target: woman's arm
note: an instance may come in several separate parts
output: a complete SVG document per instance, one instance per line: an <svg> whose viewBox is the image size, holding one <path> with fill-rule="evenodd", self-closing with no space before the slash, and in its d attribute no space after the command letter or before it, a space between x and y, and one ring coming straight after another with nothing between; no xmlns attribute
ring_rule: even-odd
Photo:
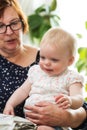
<svg viewBox="0 0 87 130"><path fill-rule="evenodd" d="M80 107L79 109L75 109L74 111L73 109L67 110L67 112L68 114L66 114L67 118L69 119L69 122L68 122L70 127L75 128L81 125L87 117L87 114L85 110L83 107ZM68 116L67 116L68 115Z"/></svg>
<svg viewBox="0 0 87 130"><path fill-rule="evenodd" d="M37 124L45 125L56 126L67 126L67 127L69 126L73 128L74 128L80 125L86 118L86 111L82 108L81 108L74 110L69 109L65 110L60 108L58 108L58 106L54 104L45 102L41 102L39 103L35 106L26 106L26 109L31 111L26 111L26 115L27 119L28 119Z"/></svg>

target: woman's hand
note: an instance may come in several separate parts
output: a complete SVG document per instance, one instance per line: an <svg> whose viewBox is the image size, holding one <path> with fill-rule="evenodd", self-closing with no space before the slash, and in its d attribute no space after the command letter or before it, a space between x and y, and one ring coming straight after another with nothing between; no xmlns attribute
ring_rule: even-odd
<svg viewBox="0 0 87 130"><path fill-rule="evenodd" d="M24 108L28 110L26 111L25 112L26 118L35 123L41 125L45 125L56 126L60 125L58 126L62 126L66 125L67 121L68 121L67 117L66 112L63 111L66 111L60 108L57 108L59 107L55 104L50 103L46 102L40 102L34 106L27 106ZM65 118L64 120L64 116L65 114Z"/></svg>
<svg viewBox="0 0 87 130"><path fill-rule="evenodd" d="M41 125L57 126L61 126L68 127L68 126L74 128L78 127L86 118L86 112L82 107L78 109L75 110L71 109L67 109L57 108L59 107L55 104L50 103L46 102L40 102L34 106L27 106L24 108L28 111L25 111L26 117L28 119L34 123Z"/></svg>

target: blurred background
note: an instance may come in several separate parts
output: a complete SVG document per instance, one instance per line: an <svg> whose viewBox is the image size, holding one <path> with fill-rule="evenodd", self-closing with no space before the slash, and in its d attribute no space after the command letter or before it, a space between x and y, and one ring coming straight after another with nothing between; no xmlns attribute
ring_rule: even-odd
<svg viewBox="0 0 87 130"><path fill-rule="evenodd" d="M81 34L83 38L82 37L79 41L79 46L83 46L87 47L86 45L87 39L87 31L85 27L86 26L85 23L87 20L87 16L86 11L87 13L87 8L86 6L87 0L56 0L57 5L55 6L57 6L55 10L51 13L54 13L59 16L61 20L60 21L60 26L64 28L70 32L74 35L76 36L76 34ZM43 4L47 6L51 4L53 0L18 0L21 5L21 7L22 7L24 11L27 16L33 14L35 10L36 9L42 5L43 5Z"/></svg>

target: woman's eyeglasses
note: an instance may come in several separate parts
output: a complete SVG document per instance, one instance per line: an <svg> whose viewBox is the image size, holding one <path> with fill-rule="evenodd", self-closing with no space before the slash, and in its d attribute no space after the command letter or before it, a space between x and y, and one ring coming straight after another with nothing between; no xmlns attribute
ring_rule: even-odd
<svg viewBox="0 0 87 130"><path fill-rule="evenodd" d="M0 23L0 34L2 34L6 33L7 29L7 27L10 27L11 30L14 31L18 30L22 28L22 21L19 19L16 20L7 25L3 23Z"/></svg>

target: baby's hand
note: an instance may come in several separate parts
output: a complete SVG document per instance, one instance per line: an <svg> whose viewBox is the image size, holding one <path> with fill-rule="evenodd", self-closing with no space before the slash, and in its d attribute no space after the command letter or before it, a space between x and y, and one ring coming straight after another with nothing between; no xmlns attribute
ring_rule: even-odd
<svg viewBox="0 0 87 130"><path fill-rule="evenodd" d="M15 115L14 112L14 108L10 105L6 105L4 109L3 114L10 115Z"/></svg>
<svg viewBox="0 0 87 130"><path fill-rule="evenodd" d="M71 100L70 96L68 96L64 94L59 94L59 95L55 97L55 102L57 103L58 107L60 107L64 109L70 108L72 104L72 100Z"/></svg>

